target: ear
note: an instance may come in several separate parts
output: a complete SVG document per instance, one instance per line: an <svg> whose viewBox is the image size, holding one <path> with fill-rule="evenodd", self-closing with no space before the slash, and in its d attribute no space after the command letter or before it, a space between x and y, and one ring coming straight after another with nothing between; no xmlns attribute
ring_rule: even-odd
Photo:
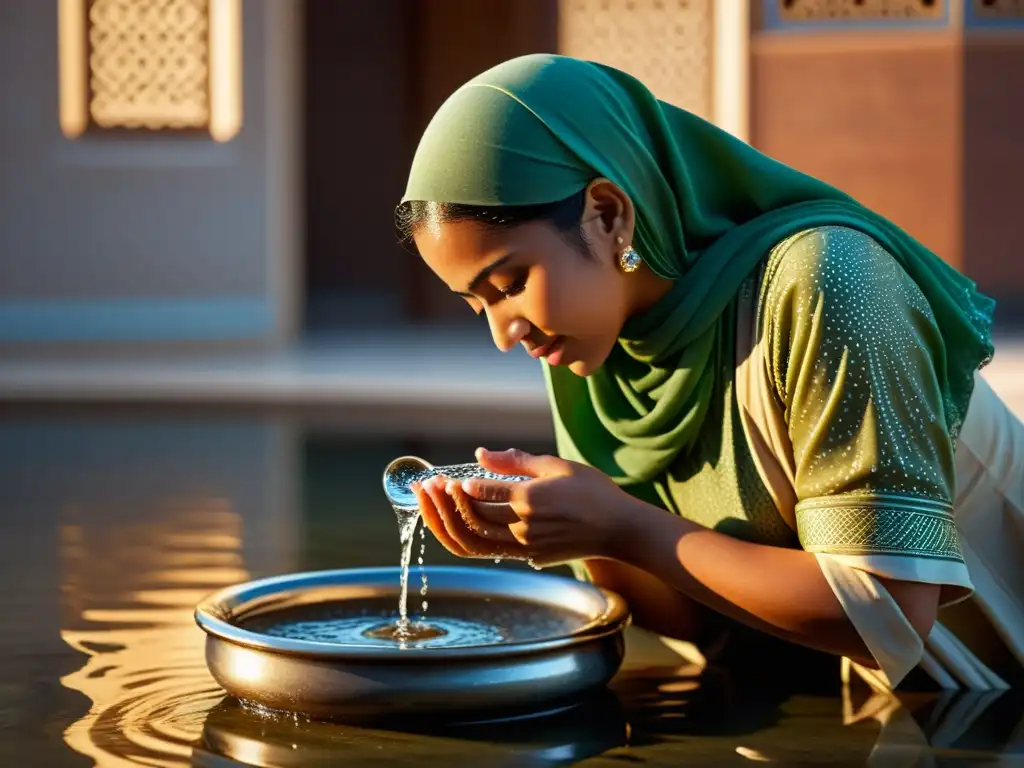
<svg viewBox="0 0 1024 768"><path fill-rule="evenodd" d="M584 210L582 218L582 229L592 249L598 257L614 259L616 255L624 246L632 243L634 228L634 208L630 197L617 185L605 178L599 177L589 183L586 190Z"/></svg>

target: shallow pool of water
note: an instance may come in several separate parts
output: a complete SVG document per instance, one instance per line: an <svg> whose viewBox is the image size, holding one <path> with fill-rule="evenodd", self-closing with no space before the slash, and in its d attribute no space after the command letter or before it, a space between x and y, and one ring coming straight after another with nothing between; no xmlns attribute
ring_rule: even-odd
<svg viewBox="0 0 1024 768"><path fill-rule="evenodd" d="M359 728L252 711L223 696L203 663L203 636L191 618L196 601L216 589L253 578L306 569L398 565L399 549L395 516L380 492L380 470L393 457L412 453L442 464L466 461L479 439L544 451L549 443L489 435L463 440L407 435L396 429L359 433L329 427L315 415L162 411L22 411L0 415L0 614L0 765L39 766L423 765L564 765L586 760L587 764L716 765L757 761L860 764L927 755L938 764L977 765L993 759L1024 761L1024 707L1011 695L908 694L898 701L840 689L836 676L787 657L750 653L745 669L699 671L649 638L631 633L626 667L609 690L580 709L523 722L453 729L430 722ZM424 560L431 565L459 562L428 539ZM529 567L486 560L474 564L496 568ZM292 618L323 622L332 616Z"/></svg>
<svg viewBox="0 0 1024 768"><path fill-rule="evenodd" d="M529 642L565 636L587 622L586 617L540 604L490 598L470 600L445 596L434 600L429 610L409 615L413 636L407 644L411 647L462 647L474 645L492 645L504 642ZM392 599L364 598L341 602L299 606L241 620L238 624L244 629L273 636L331 644L395 646L398 639L385 632L376 631L397 626L399 618ZM441 630L437 635L417 642L416 635L426 635L418 626Z"/></svg>

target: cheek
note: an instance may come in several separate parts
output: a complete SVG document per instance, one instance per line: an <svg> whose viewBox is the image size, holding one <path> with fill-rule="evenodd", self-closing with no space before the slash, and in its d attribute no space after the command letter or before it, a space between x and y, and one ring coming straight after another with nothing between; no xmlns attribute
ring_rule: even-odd
<svg viewBox="0 0 1024 768"><path fill-rule="evenodd" d="M602 338L610 335L617 336L621 326L622 302L621 285L607 270L596 264L579 271L577 277L567 289L564 302L565 312L571 314L572 329L566 332L580 338Z"/></svg>
<svg viewBox="0 0 1024 768"><path fill-rule="evenodd" d="M621 285L601 265L591 262L577 263L578 256L572 254L568 267L540 269L530 278L533 283L528 308L524 307L532 324L544 331L582 339L617 336L621 326Z"/></svg>
<svg viewBox="0 0 1024 768"><path fill-rule="evenodd" d="M557 275L546 269L536 269L536 275L531 278L533 283L527 312L530 323L543 331L552 332L563 322L563 308L559 299L564 290Z"/></svg>
<svg viewBox="0 0 1024 768"><path fill-rule="evenodd" d="M530 297L522 308L525 316L535 327L549 334L563 334L573 336L586 329L587 319L579 315L586 310L588 287L577 270L547 266L535 268L530 277Z"/></svg>

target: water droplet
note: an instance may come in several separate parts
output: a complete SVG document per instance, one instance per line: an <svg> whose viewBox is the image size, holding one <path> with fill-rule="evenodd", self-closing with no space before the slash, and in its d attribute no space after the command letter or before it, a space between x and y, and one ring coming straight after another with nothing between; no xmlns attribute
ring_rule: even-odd
<svg viewBox="0 0 1024 768"><path fill-rule="evenodd" d="M502 559L500 558L495 558L494 561L495 564L500 564L502 561Z"/></svg>

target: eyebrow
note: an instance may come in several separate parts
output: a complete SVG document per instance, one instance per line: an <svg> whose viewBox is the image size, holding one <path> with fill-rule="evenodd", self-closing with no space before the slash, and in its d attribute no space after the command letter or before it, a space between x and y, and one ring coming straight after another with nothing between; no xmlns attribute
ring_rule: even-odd
<svg viewBox="0 0 1024 768"><path fill-rule="evenodd" d="M467 291L455 291L456 295L469 298L473 298L473 289L480 283L486 279L496 270L506 263L514 254L508 253L481 269L469 284Z"/></svg>

